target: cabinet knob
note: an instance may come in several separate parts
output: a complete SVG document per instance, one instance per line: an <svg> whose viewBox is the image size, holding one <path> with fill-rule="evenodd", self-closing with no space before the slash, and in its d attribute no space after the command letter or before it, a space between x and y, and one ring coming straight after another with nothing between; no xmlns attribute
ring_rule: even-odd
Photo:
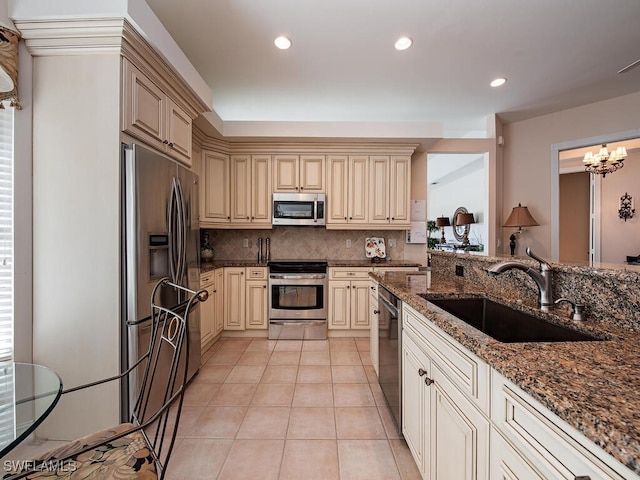
<svg viewBox="0 0 640 480"><path fill-rule="evenodd" d="M168 140L164 139L162 143L166 145L167 144L169 143Z"/></svg>
<svg viewBox="0 0 640 480"><path fill-rule="evenodd" d="M300 187L300 190L303 190L304 188L305 187Z"/></svg>
<svg viewBox="0 0 640 480"><path fill-rule="evenodd" d="M377 314L376 315L380 313L379 310L375 309L374 311L373 309L373 314Z"/></svg>
<svg viewBox="0 0 640 480"><path fill-rule="evenodd" d="M350 221L353 217L349 217Z"/></svg>
<svg viewBox="0 0 640 480"><path fill-rule="evenodd" d="M174 143L173 142L169 142L169 147L173 147L174 145Z"/></svg>
<svg viewBox="0 0 640 480"><path fill-rule="evenodd" d="M345 220L347 220L347 217L344 217Z"/></svg>
<svg viewBox="0 0 640 480"><path fill-rule="evenodd" d="M419 368L418 372L419 376L423 376L427 374L427 373L424 369L420 368Z"/></svg>
<svg viewBox="0 0 640 480"><path fill-rule="evenodd" d="M391 220L395 220L395 217L391 217Z"/></svg>
<svg viewBox="0 0 640 480"><path fill-rule="evenodd" d="M268 287L265 285L263 285L263 288L265 289Z"/></svg>
<svg viewBox="0 0 640 480"><path fill-rule="evenodd" d="M247 216L246 219L249 220L249 218L251 217Z"/></svg>
<svg viewBox="0 0 640 480"><path fill-rule="evenodd" d="M434 383L434 380L428 377L425 377L424 381L427 386L429 386Z"/></svg>
<svg viewBox="0 0 640 480"><path fill-rule="evenodd" d="M389 217L386 217L386 220L389 220Z"/></svg>

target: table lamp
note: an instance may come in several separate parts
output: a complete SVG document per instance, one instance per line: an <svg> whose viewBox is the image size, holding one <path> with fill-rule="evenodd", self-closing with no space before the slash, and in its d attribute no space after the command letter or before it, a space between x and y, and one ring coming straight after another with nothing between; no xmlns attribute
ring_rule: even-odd
<svg viewBox="0 0 640 480"><path fill-rule="evenodd" d="M456 219L456 225L464 225L465 227L462 243L463 246L468 246L469 244L468 234L470 229L469 225L475 223L474 215L472 213L458 212Z"/></svg>
<svg viewBox="0 0 640 480"><path fill-rule="evenodd" d="M517 231L511 234L510 239L510 254L515 256L516 238L516 234L520 234L522 231L522 227L531 226L538 226L539 224L531 215L526 206L522 206L519 202L518 206L513 208L511 213L506 221L503 225L505 227L518 227Z"/></svg>
<svg viewBox="0 0 640 480"><path fill-rule="evenodd" d="M441 227L441 235L440 244L445 244L446 242L444 230L445 225L446 226L451 226L450 222L449 217L442 216L436 218L436 224L435 222L436 227Z"/></svg>

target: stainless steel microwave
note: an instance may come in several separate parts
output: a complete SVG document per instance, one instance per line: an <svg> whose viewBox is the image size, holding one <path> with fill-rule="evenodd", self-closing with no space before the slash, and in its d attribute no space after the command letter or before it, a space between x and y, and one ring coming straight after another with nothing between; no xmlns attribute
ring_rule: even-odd
<svg viewBox="0 0 640 480"><path fill-rule="evenodd" d="M272 225L322 226L326 225L325 216L325 212L326 198L324 193L273 193Z"/></svg>

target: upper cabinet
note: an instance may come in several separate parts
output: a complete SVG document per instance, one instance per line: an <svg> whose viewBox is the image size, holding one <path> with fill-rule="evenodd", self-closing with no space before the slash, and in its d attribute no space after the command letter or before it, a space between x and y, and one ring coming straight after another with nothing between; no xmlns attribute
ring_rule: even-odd
<svg viewBox="0 0 640 480"><path fill-rule="evenodd" d="M325 155L274 155L273 164L273 192L325 192Z"/></svg>
<svg viewBox="0 0 640 480"><path fill-rule="evenodd" d="M390 156L377 155L370 158L370 165L369 220L369 224L378 224L400 226L408 226L410 222L410 178L411 164L410 157L402 155Z"/></svg>
<svg viewBox="0 0 640 480"><path fill-rule="evenodd" d="M123 76L124 80L123 99L123 131L137 138L158 150L165 153L186 165L191 167L192 143L192 123L193 119L186 110L180 107L175 99L128 60L123 59Z"/></svg>
<svg viewBox="0 0 640 480"><path fill-rule="evenodd" d="M326 192L326 229L357 229L398 230L410 228L411 155L414 146L393 146L386 150L370 144L345 149L346 153L337 153L339 145L312 146L319 153L312 153L308 145L287 146L229 145L224 148L220 145L205 142L200 163L201 189L201 225L211 228L272 228L272 194L278 192ZM361 153L370 150L376 152L389 152L384 155ZM289 153L297 148L308 153ZM231 153L218 153L217 149L226 151Z"/></svg>

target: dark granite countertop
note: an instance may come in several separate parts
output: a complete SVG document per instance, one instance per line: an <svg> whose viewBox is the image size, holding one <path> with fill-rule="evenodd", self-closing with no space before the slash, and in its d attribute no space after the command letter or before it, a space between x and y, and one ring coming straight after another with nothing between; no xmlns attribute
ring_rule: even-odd
<svg viewBox="0 0 640 480"><path fill-rule="evenodd" d="M373 266L378 267L390 268L397 267L418 267L421 265L417 262L407 261L402 260L396 261L373 262L370 260L327 260L329 267L360 267L364 268ZM200 273L206 273L217 268L226 267L267 267L266 263L259 263L254 260L238 260L229 259L225 260L216 260L208 262L201 262Z"/></svg>
<svg viewBox="0 0 640 480"><path fill-rule="evenodd" d="M600 322L579 322L549 314L547 318L555 322L590 333L608 340L591 342L527 343L503 343L493 339L423 299L419 293L448 297L491 294L482 291L482 285L469 287L451 277L432 276L428 289L425 273L392 272L371 274L378 281L452 337L581 433L636 473L640 473L640 402L637 395L640 389L640 334ZM515 307L540 316L539 310L511 303Z"/></svg>

